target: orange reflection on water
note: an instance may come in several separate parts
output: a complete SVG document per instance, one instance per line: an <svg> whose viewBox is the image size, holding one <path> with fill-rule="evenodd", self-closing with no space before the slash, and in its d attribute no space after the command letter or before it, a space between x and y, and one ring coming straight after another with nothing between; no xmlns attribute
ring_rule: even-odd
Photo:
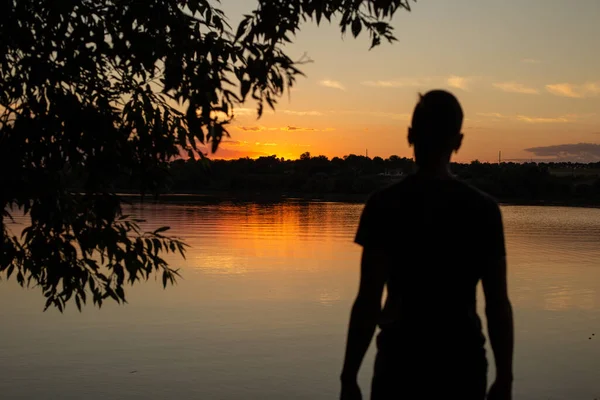
<svg viewBox="0 0 600 400"><path fill-rule="evenodd" d="M229 298L247 298L284 301L297 300L317 302L324 305L347 301L355 295L358 278L360 248L353 243L353 237L362 208L361 204L337 204L331 203L290 201L283 203L222 203L217 205L197 204L139 205L134 212L148 221L147 229L154 229L160 225L171 225L173 235L183 237L189 246L185 260L173 257L169 259L173 265L181 267L181 272L187 284L201 284L196 280L215 275L229 276L227 290Z"/></svg>

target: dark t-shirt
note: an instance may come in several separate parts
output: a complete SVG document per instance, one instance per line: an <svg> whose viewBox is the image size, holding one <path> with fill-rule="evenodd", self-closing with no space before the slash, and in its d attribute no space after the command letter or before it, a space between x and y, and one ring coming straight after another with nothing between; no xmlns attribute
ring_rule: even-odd
<svg viewBox="0 0 600 400"><path fill-rule="evenodd" d="M367 202L361 218L355 241L365 247L373 247L387 255L391 265L387 287L387 298L380 322L379 348L406 350L426 347L437 353L453 349L462 354L466 351L480 352L484 343L480 320L476 312L476 287L486 267L506 255L501 214L497 203L488 195L456 179L434 179L411 175L400 182L373 194Z"/></svg>

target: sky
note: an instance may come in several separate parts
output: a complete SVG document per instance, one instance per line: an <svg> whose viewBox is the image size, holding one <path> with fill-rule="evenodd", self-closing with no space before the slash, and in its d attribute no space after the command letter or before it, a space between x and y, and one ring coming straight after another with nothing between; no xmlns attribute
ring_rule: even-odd
<svg viewBox="0 0 600 400"><path fill-rule="evenodd" d="M465 114L463 147L454 158L461 163L475 160L495 162L501 150L503 160L549 160L600 161L600 24L596 23L600 12L600 0L582 0L569 2L562 0L418 0L410 13L400 9L392 21L398 42L382 45L370 51L368 35L342 37L337 24L305 23L287 51L292 59L301 59L305 53L312 61L301 68L307 77L300 77L290 95L281 98L275 112L267 112L258 120L251 103L237 109L230 138L212 158L254 157L272 155L294 159L304 152L331 157L353 154L386 157L394 154L405 157L413 157L405 138L411 114L419 94L437 88L450 90L461 101ZM241 15L251 10L257 3L252 0L222 0L221 6L235 26Z"/></svg>

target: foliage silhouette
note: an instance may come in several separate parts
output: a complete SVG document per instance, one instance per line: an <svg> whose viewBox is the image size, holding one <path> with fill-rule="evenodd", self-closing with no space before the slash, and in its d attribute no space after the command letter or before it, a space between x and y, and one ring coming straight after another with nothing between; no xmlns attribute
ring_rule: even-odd
<svg viewBox="0 0 600 400"><path fill-rule="evenodd" d="M125 302L124 283L146 279L154 272L161 273L165 285L177 276L160 255L165 251L185 252L182 241L162 235L163 230L143 234L135 222L122 214L120 197L115 194L115 181L125 173L143 193L157 194L166 177L166 163L182 152L193 158L203 157L201 143L216 151L235 112L235 107L251 97L256 103L259 117L265 106L274 108L279 97L294 84L303 60L293 61L283 49L304 21L338 20L343 34L349 27L354 37L365 31L370 35L372 47L395 39L388 21L399 9L410 10L409 0L325 0L257 1L256 9L242 20L236 30L229 26L225 15L210 0L63 0L7 0L0 14L0 163L1 247L0 275L15 276L19 283L42 289L47 308L55 305L61 312L71 298L80 309L89 292L98 307L107 298ZM23 212L32 219L19 238L8 227L13 212ZM68 191L67 178L76 167L84 183L80 191Z"/></svg>

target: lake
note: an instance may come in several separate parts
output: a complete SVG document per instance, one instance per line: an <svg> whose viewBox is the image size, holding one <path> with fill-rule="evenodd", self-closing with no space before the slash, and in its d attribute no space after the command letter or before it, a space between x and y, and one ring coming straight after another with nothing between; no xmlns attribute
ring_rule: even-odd
<svg viewBox="0 0 600 400"><path fill-rule="evenodd" d="M163 290L159 279L127 289L128 305L105 304L100 311L89 306L79 313L71 303L63 315L53 309L43 313L44 300L40 291L20 289L15 282L0 282L0 398L11 399L336 399L349 313L358 285L360 248L352 242L362 205L356 204L290 201L277 203L187 203L183 200L177 203L134 205L131 213L148 221L144 226L149 229L170 224L172 234L185 238L190 246L186 260L170 257L173 266L181 268L182 277L176 286ZM600 397L600 209L557 207L503 206L508 256L510 293L514 307L516 340L514 393L516 399L539 399L592 400ZM372 345L360 375L363 394L368 392L374 354ZM479 312L484 309L480 290ZM488 358L493 366L492 355L488 348Z"/></svg>

